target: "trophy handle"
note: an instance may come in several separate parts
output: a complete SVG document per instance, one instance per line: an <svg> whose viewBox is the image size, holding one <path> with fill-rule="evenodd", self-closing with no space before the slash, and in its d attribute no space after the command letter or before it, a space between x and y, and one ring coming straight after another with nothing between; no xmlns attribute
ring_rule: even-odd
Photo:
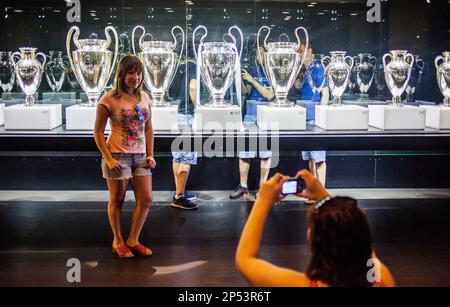
<svg viewBox="0 0 450 307"><path fill-rule="evenodd" d="M309 36L307 30L303 27L297 27L295 31L295 35L297 39L298 44L296 49L298 50L301 44L301 40L298 34L298 30L302 30L304 32L305 36L305 47L303 57L297 73L299 72L305 61L307 56L307 52L309 45Z"/></svg>
<svg viewBox="0 0 450 307"><path fill-rule="evenodd" d="M207 28L201 25L200 25L196 27L193 33L193 37L192 41L194 53L195 58L197 61L198 55L199 52L200 54L200 49L203 42L208 33ZM197 49L195 43L196 32L201 29L202 29L206 32L201 36L200 43L198 48L198 52L197 51Z"/></svg>
<svg viewBox="0 0 450 307"><path fill-rule="evenodd" d="M425 62L421 59L420 58L416 60L416 64L422 72L423 70L424 72L425 66Z"/></svg>
<svg viewBox="0 0 450 307"><path fill-rule="evenodd" d="M357 56L352 57L353 60L355 65L358 65L359 63L359 57Z"/></svg>
<svg viewBox="0 0 450 307"><path fill-rule="evenodd" d="M236 39L235 36L230 32L234 29L239 33L240 41L240 46L239 59L241 58L243 49L243 45L244 41L243 38L243 34L241 30L236 26L231 26L228 31L228 35L233 38L235 45L238 43L236 43Z"/></svg>
<svg viewBox="0 0 450 307"><path fill-rule="evenodd" d="M279 35L279 39L281 43L283 37L285 37L287 42L290 42L290 38L289 37L286 33L283 33Z"/></svg>
<svg viewBox="0 0 450 307"><path fill-rule="evenodd" d="M405 60L411 68L412 68L412 67L414 63L414 56L412 54L408 53L405 57ZM407 60L407 59L410 58L411 60L409 64Z"/></svg>
<svg viewBox="0 0 450 307"><path fill-rule="evenodd" d="M178 69L182 54L184 49L185 39L185 33L183 29L179 26L174 26L171 32L174 39L173 49L175 50L177 43L177 34L176 36L174 32L177 28L178 29L181 31L182 35L182 42L180 51L174 73L173 74L171 80L169 84L169 88L172 83L174 79Z"/></svg>
<svg viewBox="0 0 450 307"><path fill-rule="evenodd" d="M392 61L392 55L389 53L388 53L384 55L382 59L383 65L385 69L387 65L387 61L386 61L388 57L390 57Z"/></svg>
<svg viewBox="0 0 450 307"><path fill-rule="evenodd" d="M71 45L72 33L73 35L73 39L74 43L77 48L81 48L80 43L79 45L78 39L80 31L78 27L76 26L72 26L69 30L67 34L66 41L67 56L69 61L70 66L78 82L79 82L76 72L74 63L73 62L71 51Z"/></svg>
<svg viewBox="0 0 450 307"><path fill-rule="evenodd" d="M437 56L435 59L435 65L436 69L439 69L439 61L442 61L440 60L444 61L444 60L443 56L439 55L441 56Z"/></svg>
<svg viewBox="0 0 450 307"><path fill-rule="evenodd" d="M41 52L40 52L36 54L36 61L39 55L40 57L41 55L42 60L41 65L42 69L44 69L44 67L47 61L47 58L45 54Z"/></svg>
<svg viewBox="0 0 450 307"><path fill-rule="evenodd" d="M331 62L331 57L329 56L324 56L321 60L321 62L325 69L327 68L327 67ZM325 64L326 59L328 61L330 62L327 64Z"/></svg>
<svg viewBox="0 0 450 307"><path fill-rule="evenodd" d="M21 53L16 51L16 52L13 53L10 57L10 59L14 65L14 66L18 63L14 60L16 56L18 56L20 60Z"/></svg>
<svg viewBox="0 0 450 307"><path fill-rule="evenodd" d="M346 56L344 59L345 62L347 62L347 60L350 60L350 65L349 63L350 71L353 67L355 62L354 59L355 58L353 58L350 56Z"/></svg>
<svg viewBox="0 0 450 307"><path fill-rule="evenodd" d="M109 26L105 28L105 34L107 38L108 42L108 48L111 43L111 38L109 34L109 30L110 31L114 34L115 40L114 56L111 68L109 72L108 77L106 80L110 80L110 78L112 74L115 69L116 64L118 55L119 41L118 34L115 28L111 26Z"/></svg>
<svg viewBox="0 0 450 307"><path fill-rule="evenodd" d="M143 31L143 33L139 41L139 47L141 47L141 40L142 38L145 34L145 28L139 25L135 27L132 32L132 44L133 54L136 55L135 42L135 33L137 29L142 29Z"/></svg>

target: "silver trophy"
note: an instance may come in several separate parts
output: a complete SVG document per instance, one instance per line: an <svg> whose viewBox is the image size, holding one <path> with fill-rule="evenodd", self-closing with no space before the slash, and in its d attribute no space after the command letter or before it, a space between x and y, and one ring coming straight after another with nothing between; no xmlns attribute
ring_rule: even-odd
<svg viewBox="0 0 450 307"><path fill-rule="evenodd" d="M389 89L393 97L392 99L392 103L397 106L404 106L401 100L401 96L405 90L408 84L410 77L414 60L414 56L410 54L405 50L394 50L383 56L383 62L386 82ZM387 64L387 58L391 56L391 61ZM408 57L410 60L408 64Z"/></svg>
<svg viewBox="0 0 450 307"><path fill-rule="evenodd" d="M170 106L170 103L166 102L164 98L175 76L181 56L184 48L185 38L183 29L178 26L174 26L171 31L174 40L173 42L165 41L144 41L145 37L149 35L142 26L137 26L133 29L132 36L132 41L133 53L136 54L135 43L135 30L140 29L144 31L139 40L139 46L142 51L137 54L143 63L145 68L144 81L146 86L149 90L154 101L153 106L157 107ZM178 45L177 39L177 35L175 35L175 30L180 30L182 39L179 55L175 51Z"/></svg>
<svg viewBox="0 0 450 307"><path fill-rule="evenodd" d="M213 100L204 105L210 107L219 108L231 106L230 102L225 101L224 96L231 85L234 78L236 85L237 97L240 102L241 91L240 84L240 59L242 54L243 44L243 36L241 31L236 25L229 28L228 33L224 35L224 42L203 42L208 33L206 27L202 26L198 26L193 33L193 43L194 53L197 63L197 80L200 76L210 92ZM196 47L195 40L197 33L201 28L205 33L201 36L198 48ZM240 51L238 51L236 37L232 34L232 30L236 30L239 34L240 38ZM199 103L200 91L200 85L197 88L197 99ZM229 37L233 42L225 42L225 37Z"/></svg>
<svg viewBox="0 0 450 307"><path fill-rule="evenodd" d="M26 94L25 103L26 106L33 106L35 103L34 95L41 82L43 74L46 61L46 56L42 53L36 53L37 48L29 47L23 47L19 48L20 52L14 52L11 56L11 60L14 64L14 66L17 82L24 93ZM19 61L15 62L14 60L15 56L20 56ZM37 60L38 55L42 58L42 63Z"/></svg>
<svg viewBox="0 0 450 307"><path fill-rule="evenodd" d="M443 105L446 107L450 107L450 51L445 51L447 52L443 52L443 56L438 56L435 60L435 64L437 71L437 80L439 87L441 91L444 96ZM444 61L440 65L439 64L440 61Z"/></svg>
<svg viewBox="0 0 450 307"><path fill-rule="evenodd" d="M334 51L330 52L331 56L326 56L322 58L322 64L326 67L326 72L325 72L328 84L329 87L333 96L333 106L340 106L342 103L342 96L346 89L349 83L350 76L354 63L353 57L346 56L346 51ZM330 62L327 64L324 62Z"/></svg>
<svg viewBox="0 0 450 307"><path fill-rule="evenodd" d="M105 32L106 40L97 39L97 35L94 33L87 39L78 40L80 29L76 26L72 26L68 32L66 41L67 53L71 67L80 85L88 97L88 102L80 104L89 107L96 106L99 98L103 91L114 69L118 53L118 45L119 41L117 32L114 27L110 26L105 28ZM112 42L109 31L113 32L115 39L115 44L114 55L108 48ZM71 43L72 33L74 43L78 50L71 52Z"/></svg>
<svg viewBox="0 0 450 307"><path fill-rule="evenodd" d="M296 28L295 33L297 39L297 43L283 42L278 42L266 43L271 31L271 27L263 26L258 30L257 41L257 49L259 52L259 40L261 32L264 28L268 30L263 44L266 51L264 54L264 59L259 59L260 63L264 63L265 72L269 82L273 88L276 97L275 101L269 103L269 106L278 107L288 107L293 106L296 104L287 100L288 92L293 85L303 64L306 59L307 51L309 43L309 36L307 31L305 28L301 27ZM305 47L302 56L299 52L299 48L302 43L298 33L299 29L303 31L305 35ZM258 57L261 55L257 52Z"/></svg>
<svg viewBox="0 0 450 307"><path fill-rule="evenodd" d="M368 100L368 92L372 84L374 77L374 72L376 65L377 59L369 53L362 53L355 57L354 58L355 67L356 75L356 82L361 94L360 99Z"/></svg>
<svg viewBox="0 0 450 307"><path fill-rule="evenodd" d="M6 52L0 51L0 88L2 91L2 97L5 101L11 99L11 92L13 88L15 80L14 64L11 58L12 52Z"/></svg>
<svg viewBox="0 0 450 307"><path fill-rule="evenodd" d="M45 66L45 74L47 82L54 93L56 93L60 91L63 85L65 80L67 67L69 66L69 63L63 58L62 51L49 51L48 60Z"/></svg>

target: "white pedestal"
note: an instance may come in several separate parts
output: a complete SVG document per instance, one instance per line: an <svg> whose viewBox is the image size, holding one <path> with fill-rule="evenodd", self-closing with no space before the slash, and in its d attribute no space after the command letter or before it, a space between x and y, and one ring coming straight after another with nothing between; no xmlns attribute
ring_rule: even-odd
<svg viewBox="0 0 450 307"><path fill-rule="evenodd" d="M221 131L242 131L243 129L241 110L239 106L233 106L221 108L216 108L206 107L202 106L202 107L196 109L193 120L192 127L194 131L214 131L212 130Z"/></svg>
<svg viewBox="0 0 450 307"><path fill-rule="evenodd" d="M306 108L300 106L286 107L272 107L263 105L257 107L257 124L260 129L265 130L306 130Z"/></svg>
<svg viewBox="0 0 450 307"><path fill-rule="evenodd" d="M383 106L375 105L369 105L369 125L384 130L423 130L425 127L425 109L413 106L406 106L401 107L390 105Z"/></svg>
<svg viewBox="0 0 450 307"><path fill-rule="evenodd" d="M450 107L445 107L441 105L432 106L428 105L421 105L420 107L425 109L426 111L426 120L425 124L427 128L428 127L436 129L450 129Z"/></svg>
<svg viewBox="0 0 450 307"><path fill-rule="evenodd" d="M177 117L178 110L178 106L169 106L167 107L152 107L151 111L152 113L152 125L154 130L178 130L178 115Z"/></svg>
<svg viewBox="0 0 450 307"><path fill-rule="evenodd" d="M62 125L62 111L61 104L48 104L42 105L26 106L22 103L17 105L13 105L5 108L5 129L10 130L50 130Z"/></svg>
<svg viewBox="0 0 450 307"><path fill-rule="evenodd" d="M79 105L74 105L66 108L66 130L93 130L95 125L96 113L97 107L83 107ZM110 125L108 120L105 130L110 130Z"/></svg>
<svg viewBox="0 0 450 307"><path fill-rule="evenodd" d="M327 106L329 105L317 105L315 111L315 125L325 130L368 130L368 109L364 107L355 105Z"/></svg>
<svg viewBox="0 0 450 307"><path fill-rule="evenodd" d="M0 126L4 125L4 114L5 104L1 103L0 104Z"/></svg>

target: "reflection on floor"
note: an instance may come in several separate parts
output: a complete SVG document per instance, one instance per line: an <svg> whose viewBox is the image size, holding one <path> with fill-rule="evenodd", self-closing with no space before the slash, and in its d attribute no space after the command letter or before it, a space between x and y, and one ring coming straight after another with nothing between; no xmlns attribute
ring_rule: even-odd
<svg viewBox="0 0 450 307"><path fill-rule="evenodd" d="M104 201L80 197L64 201L56 200L54 192L35 198L21 192L0 192L0 286L247 286L246 282L234 268L234 254L240 233L252 206L252 201L228 201L226 192L200 192L200 210L188 212L171 208L163 198L171 194L155 194L155 202L141 236L141 241L151 246L154 252L153 257L118 260L111 255L111 237ZM450 197L447 190L425 190L415 195L411 193L377 190L371 198L369 191L341 191L340 195L347 194L360 195L359 205L369 217L375 249L380 257L392 270L398 284L402 286L450 286ZM289 200L273 208L267 221L261 252L262 257L280 265L303 270L307 263L305 205L299 201ZM72 257L81 261L81 284L68 283L66 276L68 271L67 262ZM130 200L124 206L123 228L129 230L133 204ZM389 195L389 199L379 199L380 195ZM408 194L411 198L401 198Z"/></svg>

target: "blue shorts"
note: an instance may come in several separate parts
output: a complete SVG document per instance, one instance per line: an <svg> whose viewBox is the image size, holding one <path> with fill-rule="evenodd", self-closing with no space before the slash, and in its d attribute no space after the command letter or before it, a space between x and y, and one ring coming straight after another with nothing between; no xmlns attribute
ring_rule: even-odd
<svg viewBox="0 0 450 307"><path fill-rule="evenodd" d="M196 165L197 163L197 153L195 152L172 152L173 162L178 163L189 165Z"/></svg>
<svg viewBox="0 0 450 307"><path fill-rule="evenodd" d="M257 158L263 159L267 159L272 157L272 151L259 151L258 153L255 151L240 151L238 155L240 159L249 159L259 157Z"/></svg>
<svg viewBox="0 0 450 307"><path fill-rule="evenodd" d="M309 160L313 160L315 163L319 163L327 161L326 160L326 151L302 151L302 158L307 161Z"/></svg>
<svg viewBox="0 0 450 307"><path fill-rule="evenodd" d="M118 161L119 161L122 167L121 170L117 171L109 168L104 157L102 157L101 166L103 178L107 179L120 180L124 180L133 178L135 176L148 176L152 175L150 168L146 167L147 162L145 153L134 153L130 154L124 153L111 153L112 157Z"/></svg>

